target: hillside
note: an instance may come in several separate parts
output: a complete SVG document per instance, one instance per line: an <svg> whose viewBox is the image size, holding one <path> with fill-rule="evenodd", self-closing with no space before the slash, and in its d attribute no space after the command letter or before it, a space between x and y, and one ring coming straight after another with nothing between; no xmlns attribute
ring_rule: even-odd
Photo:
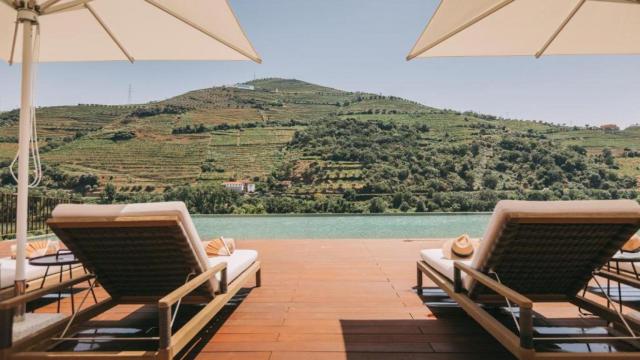
<svg viewBox="0 0 640 360"><path fill-rule="evenodd" d="M501 119L492 116L438 109L396 97L357 92L348 92L299 81L273 78L250 81L242 87L217 87L193 91L155 103L126 106L85 105L40 108L38 115L43 162L47 167L46 187L72 189L90 196L98 196L107 184L112 184L122 199L143 199L161 195L166 188L187 185L219 185L222 180L251 179L257 182L263 198L277 194L294 202L319 201L317 197L340 198L349 197L356 204L379 196L399 208L404 202L414 209L420 201L431 204L432 210L476 210L486 208L499 197L521 198L529 196L551 198L576 197L612 197L610 189L617 189L627 197L636 195L624 191L634 191L640 163L634 148L640 139L640 128L634 127L619 131L605 131L593 128L570 128L541 122ZM0 114L0 161L4 167L16 152L17 111ZM438 192L458 193L469 198L486 198L482 206L464 206L461 199L435 201ZM5 171L1 180L6 186L11 182ZM549 190L554 194L538 195Z"/></svg>

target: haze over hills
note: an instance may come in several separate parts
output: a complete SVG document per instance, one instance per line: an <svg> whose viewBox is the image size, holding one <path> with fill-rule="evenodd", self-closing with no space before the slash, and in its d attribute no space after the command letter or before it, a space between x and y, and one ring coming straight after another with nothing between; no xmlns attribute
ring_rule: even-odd
<svg viewBox="0 0 640 360"><path fill-rule="evenodd" d="M159 196L168 187L219 184L225 180L249 179L258 183L261 195L313 200L320 196L343 199L348 196L356 208L323 209L330 212L364 210L368 206L360 203L380 196L397 208L405 202L412 210L418 202L432 203L432 210L473 210L478 208L459 204L461 200L452 200L452 205L434 198L445 192L487 197L483 190L493 193L479 208L488 207L495 197L527 198L530 193L552 191L545 197L612 197L611 189L635 191L640 162L634 149L640 138L640 127L617 129L571 128L542 122L501 119L492 116L438 109L396 97L339 90L295 80L273 78L250 81L239 86L217 87L197 90L155 103L125 106L85 105L38 108L38 120L43 162L49 169L45 187L71 189L90 195L99 195L107 184L112 184L123 200ZM0 160L5 168L16 151L17 110L0 114ZM5 172L1 181L6 185L12 182ZM291 212L289 208L276 208L274 212Z"/></svg>

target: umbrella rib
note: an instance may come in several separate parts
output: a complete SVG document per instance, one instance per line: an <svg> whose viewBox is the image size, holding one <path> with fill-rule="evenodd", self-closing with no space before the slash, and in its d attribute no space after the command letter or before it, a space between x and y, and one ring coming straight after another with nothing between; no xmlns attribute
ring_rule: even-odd
<svg viewBox="0 0 640 360"><path fill-rule="evenodd" d="M40 11L44 11L45 10L51 6L54 5L60 1L62 0L47 0L41 5L40 6Z"/></svg>
<svg viewBox="0 0 640 360"><path fill-rule="evenodd" d="M250 46L254 53L258 54L258 53L249 39L244 29L241 25L239 20L233 9L229 3L229 0L225 0L226 3L230 10L237 25L240 29L243 35L247 40L249 46ZM253 60L260 64L261 62L262 64L262 60L259 56L257 60L257 62L254 58Z"/></svg>
<svg viewBox="0 0 640 360"><path fill-rule="evenodd" d="M45 9L41 10L41 15L46 15L55 13L82 5L86 4L94 0L74 0L66 3L61 4L57 5L52 5L49 9Z"/></svg>
<svg viewBox="0 0 640 360"><path fill-rule="evenodd" d="M241 49L229 42L217 36L206 29L193 22L168 8L160 4L153 0L145 0L146 2L164 12L170 15L186 24L191 27L197 30L219 42L243 55L257 63L261 63L263 61L259 58Z"/></svg>
<svg viewBox="0 0 640 360"><path fill-rule="evenodd" d="M111 30L102 19L89 4L84 4L87 10L92 14L95 19L101 26L109 36L131 63L134 63L135 59L133 58Z"/></svg>
<svg viewBox="0 0 640 360"><path fill-rule="evenodd" d="M16 21L14 29L13 39L12 42L11 51L8 63L10 64L8 65L13 65L14 56L15 54L15 50L17 39L17 35L19 26L19 22L17 21Z"/></svg>
<svg viewBox="0 0 640 360"><path fill-rule="evenodd" d="M640 5L640 0L590 0L592 1L607 2L612 3L631 4Z"/></svg>
<svg viewBox="0 0 640 360"><path fill-rule="evenodd" d="M516 0L503 0L503 1L470 20L470 21L465 23L446 34L434 42L431 43L424 47L412 52L407 56L407 60L411 60L417 57L447 40L484 19L500 10ZM423 34L427 31L425 30Z"/></svg>
<svg viewBox="0 0 640 360"><path fill-rule="evenodd" d="M551 37L547 40L543 46L535 55L536 58L540 58L548 48L556 39L559 35L578 12L582 7L585 4L586 0L579 0L579 1L569 14L563 21L560 25L554 32Z"/></svg>

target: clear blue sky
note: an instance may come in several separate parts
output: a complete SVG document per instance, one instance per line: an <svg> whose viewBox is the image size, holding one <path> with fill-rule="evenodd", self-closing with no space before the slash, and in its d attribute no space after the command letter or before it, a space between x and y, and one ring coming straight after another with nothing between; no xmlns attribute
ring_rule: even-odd
<svg viewBox="0 0 640 360"><path fill-rule="evenodd" d="M230 0L248 35L265 61L262 65L245 62L142 62L133 64L115 62L107 63L46 64L40 65L37 93L37 105L51 105L85 103L126 103L128 85L133 84L133 102L144 102L161 99L194 89L249 80L255 77L277 77L294 78L347 90L372 92L409 98L431 106L476 111L510 117L544 120L570 124L598 124L612 122L625 126L640 121L640 57L549 57L538 60L531 58L510 58L418 59L407 63L404 58L435 9L438 0ZM15 108L18 102L19 68L0 63L0 109Z"/></svg>

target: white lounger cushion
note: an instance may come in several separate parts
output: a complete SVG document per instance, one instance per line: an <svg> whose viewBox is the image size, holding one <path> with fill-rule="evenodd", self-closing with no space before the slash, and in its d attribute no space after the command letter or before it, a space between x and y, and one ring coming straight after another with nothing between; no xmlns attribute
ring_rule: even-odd
<svg viewBox="0 0 640 360"><path fill-rule="evenodd" d="M16 260L7 257L5 258L0 258L0 289L3 289L14 286L15 276ZM46 267L36 266L32 266L27 263L25 270L26 270L25 275L27 281L31 281L42 278L45 275ZM49 270L48 275L58 274L60 270L60 266L52 266ZM68 266L64 266L64 271L68 271ZM76 265L71 267L74 268L81 265Z"/></svg>
<svg viewBox="0 0 640 360"><path fill-rule="evenodd" d="M202 267L202 269L206 269L208 265L207 257L200 238L186 206L183 202L160 202L158 203L124 204L104 205L80 204L61 204L57 206L52 213L52 218L58 218L109 217L131 217L154 216L178 216L180 219L192 248L197 256L198 261Z"/></svg>
<svg viewBox="0 0 640 360"><path fill-rule="evenodd" d="M426 249L421 251L421 257L426 263L432 267L442 275L452 281L454 277L454 262L457 261L461 262L467 265L470 265L472 260L454 260L446 259L443 255L442 249L438 248L436 249ZM467 275L462 271L462 278L464 279Z"/></svg>
<svg viewBox="0 0 640 360"><path fill-rule="evenodd" d="M208 260L210 266L214 266L225 261L227 264L227 280L229 283L236 279L239 275L252 265L257 259L258 255L257 251L253 250L238 249L230 256L220 256L210 257ZM220 280L220 273L215 276Z"/></svg>
<svg viewBox="0 0 640 360"><path fill-rule="evenodd" d="M210 262L197 231L184 202L159 202L157 203L123 204L109 205L73 204L61 204L56 207L52 213L52 218L79 218L96 217L101 218L124 217L163 216L178 216L185 232L186 237L197 259L202 271L204 271L210 267ZM218 282L212 279L211 283L214 290L218 290ZM230 282L233 278L230 269L228 271L228 281ZM252 264L250 263L240 271L236 270L236 276ZM244 264L245 262L238 261L238 264ZM244 258L241 252L239 257Z"/></svg>

